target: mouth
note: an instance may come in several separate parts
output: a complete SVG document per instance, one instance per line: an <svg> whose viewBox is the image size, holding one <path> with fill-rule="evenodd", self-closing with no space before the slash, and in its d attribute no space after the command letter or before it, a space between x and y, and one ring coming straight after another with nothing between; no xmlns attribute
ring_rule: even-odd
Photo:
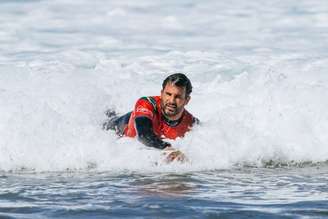
<svg viewBox="0 0 328 219"><path fill-rule="evenodd" d="M176 105L172 104L167 104L166 107L166 109L172 112L176 111L177 107Z"/></svg>

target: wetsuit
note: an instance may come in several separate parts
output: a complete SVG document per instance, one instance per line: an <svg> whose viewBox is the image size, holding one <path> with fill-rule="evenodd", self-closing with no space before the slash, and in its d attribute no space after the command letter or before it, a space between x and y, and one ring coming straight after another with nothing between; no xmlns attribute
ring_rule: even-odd
<svg viewBox="0 0 328 219"><path fill-rule="evenodd" d="M154 96L150 97L143 97L138 100L133 111L126 114L120 117L114 117L112 118L104 124L104 129L111 129L116 130L117 135L124 136L133 137L137 136L140 141L144 144L148 146L163 149L168 146L171 144L162 140L164 138L171 139L175 139L178 137L183 137L190 129L194 123L199 123L199 120L191 115L187 110L184 110L183 114L179 120L172 121L163 116L160 103L161 101L159 96Z"/></svg>

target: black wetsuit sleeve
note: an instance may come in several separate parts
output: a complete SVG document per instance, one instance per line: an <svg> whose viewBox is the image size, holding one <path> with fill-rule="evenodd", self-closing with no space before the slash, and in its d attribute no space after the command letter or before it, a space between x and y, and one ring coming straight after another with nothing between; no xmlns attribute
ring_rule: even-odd
<svg viewBox="0 0 328 219"><path fill-rule="evenodd" d="M158 137L155 134L153 130L152 120L146 117L142 116L135 118L135 125L137 133L138 139L141 142L145 145L151 147L157 148L159 149L163 149L166 147L171 146L170 143L163 141Z"/></svg>
<svg viewBox="0 0 328 219"><path fill-rule="evenodd" d="M198 118L194 117L193 116L192 124L195 125L200 125L200 120Z"/></svg>

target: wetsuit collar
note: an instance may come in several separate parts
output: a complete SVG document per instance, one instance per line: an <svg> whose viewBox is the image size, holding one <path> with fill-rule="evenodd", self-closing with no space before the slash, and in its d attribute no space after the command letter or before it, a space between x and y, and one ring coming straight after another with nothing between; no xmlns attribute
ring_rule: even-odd
<svg viewBox="0 0 328 219"><path fill-rule="evenodd" d="M185 113L185 110L182 115L179 119L175 120L171 120L168 118L162 113L164 122L168 125L172 127L174 127L178 125L179 125L182 120Z"/></svg>

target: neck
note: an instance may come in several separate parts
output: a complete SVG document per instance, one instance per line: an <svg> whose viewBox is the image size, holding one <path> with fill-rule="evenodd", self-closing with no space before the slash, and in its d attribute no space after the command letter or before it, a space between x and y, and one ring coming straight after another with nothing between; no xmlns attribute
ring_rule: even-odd
<svg viewBox="0 0 328 219"><path fill-rule="evenodd" d="M181 119L183 115L184 111L183 109L181 112L174 116L167 116L162 110L162 113L166 120L172 121L176 121Z"/></svg>
<svg viewBox="0 0 328 219"><path fill-rule="evenodd" d="M167 125L172 126L170 127L174 127L178 125L179 125L182 120L183 116L183 114L184 110L179 116L171 117L170 118L168 117L164 114L163 115L163 119Z"/></svg>

